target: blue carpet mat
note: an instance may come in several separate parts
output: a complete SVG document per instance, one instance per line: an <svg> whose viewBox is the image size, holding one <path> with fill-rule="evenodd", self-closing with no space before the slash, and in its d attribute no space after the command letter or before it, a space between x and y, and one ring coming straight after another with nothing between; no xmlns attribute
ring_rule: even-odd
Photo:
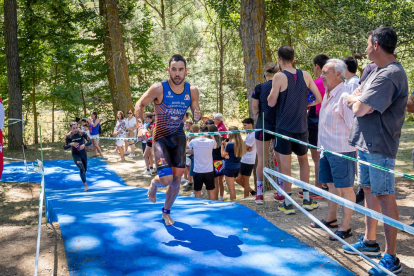
<svg viewBox="0 0 414 276"><path fill-rule="evenodd" d="M276 227L253 211L239 204L216 202L179 196L173 207L172 216L176 222L174 226L166 227L161 219L161 209L166 195L160 191L157 195L157 203L153 204L147 200L146 190L129 186L101 159L89 159L89 169L86 176L91 190L85 194L77 169L72 160L48 161L44 162L48 220L60 223L69 269L71 275L247 275L355 275L323 254ZM7 163L1 181L28 181L22 163ZM40 182L39 174L30 173L30 180Z"/></svg>

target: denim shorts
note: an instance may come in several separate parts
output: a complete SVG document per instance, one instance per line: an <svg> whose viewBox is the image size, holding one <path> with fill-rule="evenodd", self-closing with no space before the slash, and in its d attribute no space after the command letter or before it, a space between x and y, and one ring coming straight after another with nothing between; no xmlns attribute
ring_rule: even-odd
<svg viewBox="0 0 414 276"><path fill-rule="evenodd" d="M355 178L355 162L326 152L321 152L319 160L318 183L333 183L335 188L346 188L353 187ZM352 152L345 152L340 154L346 155L350 157L356 158L356 152L354 151Z"/></svg>
<svg viewBox="0 0 414 276"><path fill-rule="evenodd" d="M362 164L358 163L358 184L364 187L371 187L371 195L382 195L395 194L395 178L393 173L388 172L381 170ZM358 151L358 160L369 162L389 169L394 169L395 165L395 159L382 156L384 155L373 153L367 153L362 151Z"/></svg>

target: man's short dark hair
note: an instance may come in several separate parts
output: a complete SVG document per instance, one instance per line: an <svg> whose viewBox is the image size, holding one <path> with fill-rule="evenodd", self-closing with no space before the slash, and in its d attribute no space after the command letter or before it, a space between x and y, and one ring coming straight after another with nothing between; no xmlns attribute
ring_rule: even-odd
<svg viewBox="0 0 414 276"><path fill-rule="evenodd" d="M330 58L326 55L324 54L320 54L316 56L313 60L313 64L316 65L317 65L322 69L325 64L326 64L329 59Z"/></svg>
<svg viewBox="0 0 414 276"><path fill-rule="evenodd" d="M154 116L150 114L150 115L145 116L150 119L154 118L152 117Z"/></svg>
<svg viewBox="0 0 414 276"><path fill-rule="evenodd" d="M371 43L374 44L376 40L377 41L380 47L386 52L390 54L394 54L395 49L397 45L397 35L393 29L389 27L380 27L368 33L368 37L371 36Z"/></svg>
<svg viewBox="0 0 414 276"><path fill-rule="evenodd" d="M242 123L245 124L250 124L254 125L254 120L251 118L247 118L243 120Z"/></svg>
<svg viewBox="0 0 414 276"><path fill-rule="evenodd" d="M200 128L200 132L208 132L208 126L206 125L201 125Z"/></svg>
<svg viewBox="0 0 414 276"><path fill-rule="evenodd" d="M358 63L356 59L350 56L342 59L345 63L347 66L348 71L354 74L356 73L358 65Z"/></svg>
<svg viewBox="0 0 414 276"><path fill-rule="evenodd" d="M211 120L207 120L206 123L206 124L213 125L214 125L214 121L210 119Z"/></svg>
<svg viewBox="0 0 414 276"><path fill-rule="evenodd" d="M181 61L184 62L185 68L186 68L187 63L184 57L178 54L176 54L172 56L169 61L169 66L170 68L171 62L177 62Z"/></svg>
<svg viewBox="0 0 414 276"><path fill-rule="evenodd" d="M294 58L294 49L290 46L286 45L282 45L278 50L278 56L282 61L293 62Z"/></svg>

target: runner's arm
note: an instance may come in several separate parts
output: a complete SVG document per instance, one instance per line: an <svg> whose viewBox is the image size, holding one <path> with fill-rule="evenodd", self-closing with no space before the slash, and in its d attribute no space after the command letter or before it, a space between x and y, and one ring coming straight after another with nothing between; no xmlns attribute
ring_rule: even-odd
<svg viewBox="0 0 414 276"><path fill-rule="evenodd" d="M201 113L199 103L199 92L197 87L196 86L192 86L190 87L191 99L191 108L193 115L193 121L197 123L201 118Z"/></svg>
<svg viewBox="0 0 414 276"><path fill-rule="evenodd" d="M252 112L255 116L256 115L260 112L259 104L259 100L255 99L252 99Z"/></svg>
<svg viewBox="0 0 414 276"><path fill-rule="evenodd" d="M160 83L155 83L145 92L137 102L135 106L135 113L136 119L141 119L141 121L143 120L144 108L144 107L148 106L151 102L153 102L161 97L163 91L162 84Z"/></svg>
<svg viewBox="0 0 414 276"><path fill-rule="evenodd" d="M268 103L268 104L270 107L274 107L276 105L279 95L281 89L282 77L285 75L282 73L278 73L273 76L272 84L272 88L270 93L267 99Z"/></svg>

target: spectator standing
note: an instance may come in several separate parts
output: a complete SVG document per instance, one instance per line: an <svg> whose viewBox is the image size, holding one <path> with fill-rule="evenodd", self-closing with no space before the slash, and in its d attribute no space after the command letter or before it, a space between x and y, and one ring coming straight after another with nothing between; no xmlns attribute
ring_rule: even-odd
<svg viewBox="0 0 414 276"><path fill-rule="evenodd" d="M350 145L355 146L358 150L358 159L390 169L394 169L401 131L404 121L408 95L408 82L406 73L404 69L394 56L394 51L397 45L397 34L389 27L381 27L369 32L366 51L369 59L375 63L378 67L372 71L360 88L355 90L347 99L348 104L352 109L355 117L349 140ZM358 163L358 181L364 190L366 207L381 213L396 220L399 220L399 214L395 196L395 178L394 174ZM395 274L400 273L402 269L400 262L396 255L396 246L398 229L384 223L385 241L385 253L379 264ZM376 240L378 220L365 216L366 227L365 234L358 243L352 245L366 255L375 256L381 256L380 248ZM367 272L372 275L384 275L375 267ZM345 252L355 254L348 246L342 246Z"/></svg>
<svg viewBox="0 0 414 276"><path fill-rule="evenodd" d="M277 64L270 62L265 65L264 70L264 74L265 82L256 86L252 94L252 111L254 115L258 115L256 126L257 129L263 129L263 112L264 114L264 130L274 131L276 123L276 108L268 106L267 99L272 88L272 80L274 75L278 70ZM261 131L257 131L255 134L256 151L258 160L257 161L256 174L257 178L256 183L256 190L257 192L255 202L258 204L263 204L263 154L266 168L268 163L269 146L274 140L274 136L268 133ZM265 150L263 153L263 146ZM264 147L263 144L263 139L264 141Z"/></svg>
<svg viewBox="0 0 414 276"><path fill-rule="evenodd" d="M359 81L360 83L360 78L356 75L358 64L357 60L350 56L342 59L345 63L347 67L347 70L345 76L345 86L351 93L360 86Z"/></svg>
<svg viewBox="0 0 414 276"><path fill-rule="evenodd" d="M103 155L101 149L99 145L99 135L100 121L99 119L96 111L92 111L91 116L91 117L88 122L90 127L90 138L92 142L94 154L93 157L97 157L97 152L99 152L101 157L103 158Z"/></svg>
<svg viewBox="0 0 414 276"><path fill-rule="evenodd" d="M347 143L352 125L353 121L353 112L347 106L346 100L350 92L343 82L346 73L347 67L343 60L335 59L329 59L323 68L321 76L327 89L323 100L319 118L320 122L319 128L318 147L354 158L356 158L356 149ZM355 177L355 166L354 161L342 158L327 152L321 152L319 162L319 182L327 184L330 192L353 202L355 202L355 194L353 189ZM350 224L353 210L345 207L344 208L341 224L335 234L344 239L352 236L351 228ZM328 201L328 212L326 216L322 221L326 226L331 228L338 227L337 220L337 216L338 204L332 201ZM319 228L318 224L312 223L310 227ZM337 240L333 237L329 237L330 240Z"/></svg>
<svg viewBox="0 0 414 276"><path fill-rule="evenodd" d="M245 145L246 151L241 160L239 173L236 179L236 183L244 188L244 197L246 198L250 195L256 195L256 193L250 186L249 179L253 171L256 159L256 145L255 132L251 132L246 135ZM253 129L254 124L254 120L251 118L247 118L242 121L244 130Z"/></svg>
<svg viewBox="0 0 414 276"><path fill-rule="evenodd" d="M219 132L220 131L226 131L228 130L223 121L223 115L220 113L214 113L214 123L217 127ZM226 138L228 137L227 134L222 134L221 136L224 138Z"/></svg>
<svg viewBox="0 0 414 276"><path fill-rule="evenodd" d="M308 113L308 121L309 143L312 145L317 146L318 142L319 116L321 108L321 104L319 104L310 107ZM326 63L329 58L326 54L320 54L313 59L314 71L316 78L314 82L323 99L325 92L325 87L323 81L321 77L322 69ZM314 163L315 173L315 186L327 190L327 186L319 183L318 179L319 163L319 152L315 148L310 148L311 156ZM322 197L311 192L310 194L310 198L317 199L321 199ZM303 197L303 192L299 192L301 197Z"/></svg>
<svg viewBox="0 0 414 276"><path fill-rule="evenodd" d="M228 143L227 141L222 142L221 153L225 160L225 165L224 172L226 183L228 187L230 195L230 200L234 201L236 198L235 183L234 185L235 179L239 174L241 158L245 152L245 148L244 143L241 137L240 133L229 133ZM236 126L230 127L230 131L237 130L239 129Z"/></svg>
<svg viewBox="0 0 414 276"><path fill-rule="evenodd" d="M117 114L117 120L113 135L117 138L125 138L126 133L126 129L124 113L122 111L118 111ZM120 139L121 140L116 140L116 145L121 157L120 161L125 161L124 148L123 149L124 140Z"/></svg>
<svg viewBox="0 0 414 276"><path fill-rule="evenodd" d="M294 56L294 51L292 47L288 46L281 46L278 51L278 62L281 68L282 72L275 74L273 78L272 89L268 98L268 105L272 107L276 105L276 132L308 143L308 136L307 113L308 107L320 103L322 99L319 91L308 72L293 68ZM278 166L280 173L291 176L291 155L293 151L296 154L299 162L301 180L308 183L310 171L307 155L307 147L303 145L281 138L276 138L274 150L279 153ZM310 198L308 190L303 190L303 207L308 210L312 210L318 207L317 203ZM293 205L288 198L277 207L286 214L291 214L295 213ZM291 183L283 180L283 184L285 192L291 195ZM315 97L315 101L311 103L308 102L308 94L309 88Z"/></svg>
<svg viewBox="0 0 414 276"><path fill-rule="evenodd" d="M128 110L128 117L125 119L126 135L127 138L135 138L136 136L137 125L137 121L134 115L132 110ZM135 156L135 141L133 140L128 140L130 141L125 141L125 155L129 155L129 157L134 158ZM131 153L128 152L128 147L132 148L131 149Z"/></svg>
<svg viewBox="0 0 414 276"><path fill-rule="evenodd" d="M224 182L223 184L224 176L224 159L221 154L222 137L219 135L214 135L213 138L216 142L217 147L212 151L213 161L214 174L215 188L215 198L218 198L218 200L223 201L224 193ZM212 123L208 128L208 132L217 132L218 130L212 121Z"/></svg>
<svg viewBox="0 0 414 276"><path fill-rule="evenodd" d="M146 128L143 133L143 140L146 140L146 143L144 155L144 159L146 166L146 170L141 174L144 175L150 175L155 173L155 169L154 171L153 166L154 161L152 147L153 146L152 135L154 126L153 121L153 115L149 113L146 117L146 122L145 126Z"/></svg>
<svg viewBox="0 0 414 276"><path fill-rule="evenodd" d="M345 80L345 85L351 93L360 86L360 80L358 76L356 76L357 67L358 65L357 60L352 57L347 57L342 60L346 63L347 67L347 72L345 76L346 82ZM359 205L364 205L364 192L361 186L359 186L356 195L356 203L361 204ZM376 65L375 67L372 68L376 68ZM354 165L357 166L357 164Z"/></svg>
<svg viewBox="0 0 414 276"><path fill-rule="evenodd" d="M189 148L194 157L194 193L196 198L200 198L203 184L205 184L209 199L212 200L217 200L215 193L213 162L212 150L216 147L216 142L209 136L200 136L193 139L189 142ZM205 126L200 127L201 132L208 132L208 128Z"/></svg>

